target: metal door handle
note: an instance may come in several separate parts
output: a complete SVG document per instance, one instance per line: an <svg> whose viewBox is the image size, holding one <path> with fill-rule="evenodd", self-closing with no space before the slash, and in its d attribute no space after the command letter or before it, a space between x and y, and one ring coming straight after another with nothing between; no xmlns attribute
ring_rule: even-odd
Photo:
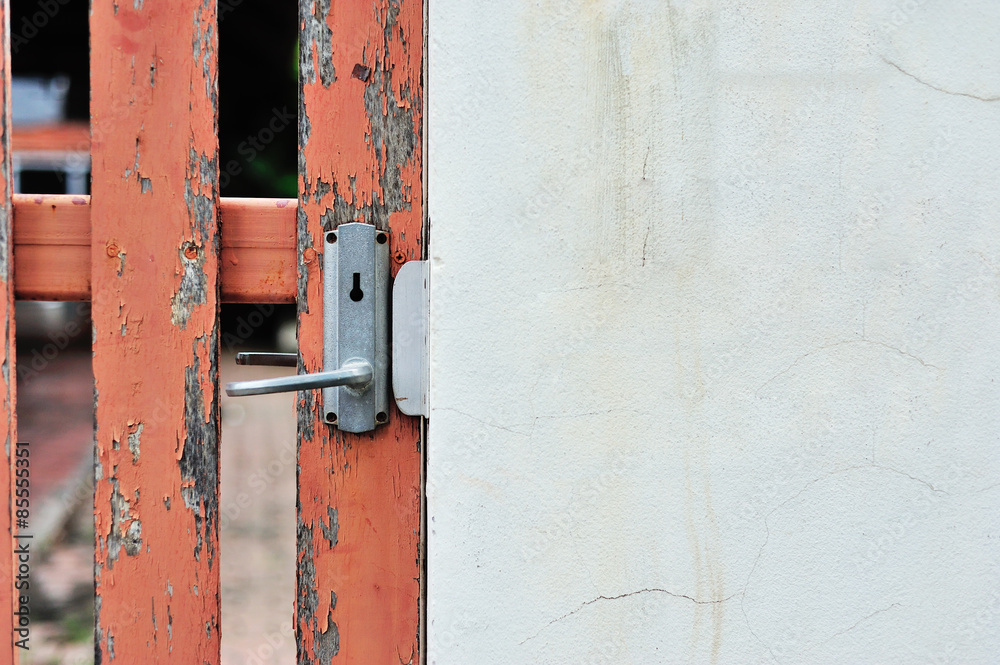
<svg viewBox="0 0 1000 665"><path fill-rule="evenodd" d="M355 358L346 361L340 369L333 371L305 374L269 379L228 383L225 392L230 396L246 396L343 386L348 386L362 393L372 381L374 372L371 364L367 360ZM237 364L281 364L262 362L241 362L238 357ZM258 354L262 355L290 355L294 357L295 354Z"/></svg>
<svg viewBox="0 0 1000 665"><path fill-rule="evenodd" d="M370 224L351 222L325 232L323 247L323 367L323 372L271 379L228 384L225 391L231 396L244 396L322 388L322 420L342 431L356 433L367 432L388 421L389 415L389 235ZM296 354L239 354L237 363L247 365L297 366Z"/></svg>

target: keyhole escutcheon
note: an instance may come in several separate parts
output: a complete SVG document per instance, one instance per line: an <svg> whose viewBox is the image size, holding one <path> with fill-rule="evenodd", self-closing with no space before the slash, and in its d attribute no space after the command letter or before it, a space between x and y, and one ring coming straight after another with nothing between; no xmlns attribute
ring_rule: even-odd
<svg viewBox="0 0 1000 665"><path fill-rule="evenodd" d="M357 302L362 301L364 294L361 288L360 283L361 278L360 273L356 272L353 275L353 287L349 294L352 301Z"/></svg>

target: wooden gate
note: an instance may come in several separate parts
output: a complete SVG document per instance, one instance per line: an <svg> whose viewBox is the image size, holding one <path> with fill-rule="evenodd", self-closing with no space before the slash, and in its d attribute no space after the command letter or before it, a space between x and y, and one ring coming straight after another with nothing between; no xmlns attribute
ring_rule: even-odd
<svg viewBox="0 0 1000 665"><path fill-rule="evenodd" d="M299 372L322 369L322 233L342 223L363 221L390 233L394 273L405 260L423 258L422 124L424 29L420 0L300 1L299 201L219 198L217 4L200 0L92 0L90 21L91 70L92 196L12 195L11 172L9 0L2 0L3 25L0 142L0 278L3 289L2 431L11 504L0 517L7 535L0 564L12 577L0 590L0 601L15 620L18 540L14 501L17 476L13 299L92 301L96 426L95 507L96 662L213 664L220 660L219 517L219 302L298 302ZM373 434L351 435L332 430L321 421L317 391L298 395L297 581L295 619L299 663L418 663L420 658L421 502L420 422L396 412ZM13 633L0 662L18 662Z"/></svg>

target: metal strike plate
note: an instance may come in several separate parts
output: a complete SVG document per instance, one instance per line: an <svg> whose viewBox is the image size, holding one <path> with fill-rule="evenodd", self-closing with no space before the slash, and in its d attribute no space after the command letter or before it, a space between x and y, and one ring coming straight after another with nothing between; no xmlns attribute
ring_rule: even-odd
<svg viewBox="0 0 1000 665"><path fill-rule="evenodd" d="M324 421L346 432L367 432L388 421L389 361L388 353L389 257L388 235L370 224L348 222L325 234L324 271L324 370L329 371L360 361L370 362L374 377L369 385L329 387L322 390Z"/></svg>
<svg viewBox="0 0 1000 665"><path fill-rule="evenodd" d="M397 273L392 290L392 356L393 360L392 377L394 399L401 412L407 415L428 417L429 368L428 359L429 287L429 261L412 261L404 264Z"/></svg>

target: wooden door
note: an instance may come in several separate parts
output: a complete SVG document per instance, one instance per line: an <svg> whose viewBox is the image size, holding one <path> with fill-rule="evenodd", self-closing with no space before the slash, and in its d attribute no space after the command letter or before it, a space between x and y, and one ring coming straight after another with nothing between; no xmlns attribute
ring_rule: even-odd
<svg viewBox="0 0 1000 665"><path fill-rule="evenodd" d="M15 456L13 298L93 301L96 418L95 497L96 661L219 663L221 635L218 520L219 472L219 305L223 302L299 302L299 372L322 370L322 238L324 230L360 220L390 234L394 274L405 261L424 257L423 116L424 21L422 0L388 0L365 3L300 2L299 202L219 198L217 5L196 0L148 0L134 4L95 0L90 11L93 196L12 196L10 180L10 47L5 35L0 48L0 270L4 382L0 397L0 430L6 441L2 479L13 491ZM387 424L366 435L346 435L322 423L319 390L298 395L297 599L294 607L299 663L419 663L421 644L422 423L393 409ZM8 509L0 519L6 543L0 563L9 574L0 602L13 612L16 526ZM18 662L17 649L3 647L0 664ZM0 0L1 20L8 22L8 0Z"/></svg>
<svg viewBox="0 0 1000 665"><path fill-rule="evenodd" d="M322 233L348 222L368 222L389 233L394 274L404 261L423 258L422 118L423 114L423 8L421 0L331 3L302 1L300 49L299 188L298 244L300 255L298 290L300 362L305 372L319 371L322 363ZM419 604L422 554L420 547L421 475L420 427L418 420L393 411L389 423L368 434L354 435L332 430L322 422L319 391L299 396L298 554L296 620L300 663L419 663Z"/></svg>

